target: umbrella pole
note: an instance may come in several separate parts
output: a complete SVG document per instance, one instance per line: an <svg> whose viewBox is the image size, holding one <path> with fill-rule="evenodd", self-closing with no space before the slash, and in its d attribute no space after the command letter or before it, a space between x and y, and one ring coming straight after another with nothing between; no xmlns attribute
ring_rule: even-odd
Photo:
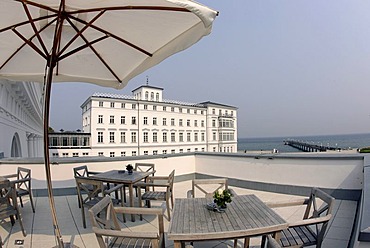
<svg viewBox="0 0 370 248"><path fill-rule="evenodd" d="M44 156L45 168L47 184L49 203L51 211L53 224L54 232L56 236L59 248L63 248L64 246L62 236L58 224L56 213L54 198L52 189L51 174L50 164L49 149L49 124L50 102L52 79L53 71L54 67L50 65L47 76L47 80L44 89L44 114L43 112L44 118L43 128L44 134Z"/></svg>

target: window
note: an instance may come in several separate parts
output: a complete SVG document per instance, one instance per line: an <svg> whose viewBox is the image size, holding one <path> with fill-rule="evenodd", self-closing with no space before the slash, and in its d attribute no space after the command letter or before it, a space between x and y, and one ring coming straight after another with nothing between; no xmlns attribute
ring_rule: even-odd
<svg viewBox="0 0 370 248"><path fill-rule="evenodd" d="M153 155L157 155L158 153L157 149L156 151L155 149L153 152Z"/></svg>
<svg viewBox="0 0 370 248"><path fill-rule="evenodd" d="M175 133L171 133L171 142L176 142L175 135Z"/></svg>
<svg viewBox="0 0 370 248"><path fill-rule="evenodd" d="M198 148L195 148L194 151L198 151Z"/></svg>
<svg viewBox="0 0 370 248"><path fill-rule="evenodd" d="M190 127L190 120L187 120L187 126Z"/></svg>
<svg viewBox="0 0 370 248"><path fill-rule="evenodd" d="M126 133L125 132L121 132L120 135L121 144L122 143L126 143Z"/></svg>
<svg viewBox="0 0 370 248"><path fill-rule="evenodd" d="M216 152L216 147L213 147L213 152Z"/></svg>
<svg viewBox="0 0 370 248"><path fill-rule="evenodd" d="M216 138L216 132L213 132L213 139L215 142Z"/></svg>
<svg viewBox="0 0 370 248"><path fill-rule="evenodd" d="M136 117L132 117L131 125L132 123L132 125L136 125Z"/></svg>
<svg viewBox="0 0 370 248"><path fill-rule="evenodd" d="M179 142L183 142L184 141L183 138L183 133L179 133Z"/></svg>
<svg viewBox="0 0 370 248"><path fill-rule="evenodd" d="M156 111L157 110L157 106L153 105L153 111Z"/></svg>
<svg viewBox="0 0 370 248"><path fill-rule="evenodd" d="M171 112L175 112L175 108L173 107L171 107Z"/></svg>
<svg viewBox="0 0 370 248"><path fill-rule="evenodd" d="M112 114L110 117L110 124L114 124L114 116Z"/></svg>
<svg viewBox="0 0 370 248"><path fill-rule="evenodd" d="M155 100L154 99L154 92L151 92L151 101Z"/></svg>
<svg viewBox="0 0 370 248"><path fill-rule="evenodd" d="M197 114L197 110L195 108L194 110L194 114Z"/></svg>
<svg viewBox="0 0 370 248"><path fill-rule="evenodd" d="M204 142L205 140L205 133L201 133L201 141Z"/></svg>
<svg viewBox="0 0 370 248"><path fill-rule="evenodd" d="M159 101L159 93L156 93L156 101Z"/></svg>
<svg viewBox="0 0 370 248"><path fill-rule="evenodd" d="M70 155L67 153L62 153L63 158L64 157L68 157Z"/></svg>
<svg viewBox="0 0 370 248"><path fill-rule="evenodd" d="M171 126L175 126L175 119L173 118L171 118Z"/></svg>
<svg viewBox="0 0 370 248"><path fill-rule="evenodd" d="M166 111L166 106L163 106L163 111Z"/></svg>
<svg viewBox="0 0 370 248"><path fill-rule="evenodd" d="M148 155L148 151L144 151L144 155Z"/></svg>
<svg viewBox="0 0 370 248"><path fill-rule="evenodd" d="M167 142L167 134L165 131L163 134L163 142Z"/></svg>
<svg viewBox="0 0 370 248"><path fill-rule="evenodd" d="M125 116L121 116L121 124L125 124Z"/></svg>
<svg viewBox="0 0 370 248"><path fill-rule="evenodd" d="M183 153L183 149L179 149L179 153Z"/></svg>
<svg viewBox="0 0 370 248"><path fill-rule="evenodd" d="M219 113L219 115L222 115L222 110L220 108Z"/></svg>
<svg viewBox="0 0 370 248"><path fill-rule="evenodd" d="M132 109L136 109L136 104L134 104L136 103L132 104Z"/></svg>
<svg viewBox="0 0 370 248"><path fill-rule="evenodd" d="M148 125L148 117L144 117L143 119L143 123L144 125Z"/></svg>
<svg viewBox="0 0 370 248"><path fill-rule="evenodd" d="M149 96L149 94L147 90L145 93L145 100L148 100Z"/></svg>
<svg viewBox="0 0 370 248"><path fill-rule="evenodd" d="M183 120L181 119L179 119L179 126L183 126Z"/></svg>
<svg viewBox="0 0 370 248"><path fill-rule="evenodd" d="M111 108L114 108L115 107L115 103L113 102L111 102L110 105Z"/></svg>
<svg viewBox="0 0 370 248"><path fill-rule="evenodd" d="M121 152L121 157L122 157L126 156L126 152L124 151Z"/></svg>
<svg viewBox="0 0 370 248"><path fill-rule="evenodd" d="M215 112L215 109L212 109L212 113L214 116Z"/></svg>
<svg viewBox="0 0 370 248"><path fill-rule="evenodd" d="M204 127L204 120L201 120L201 127Z"/></svg>
<svg viewBox="0 0 370 248"><path fill-rule="evenodd" d="M137 154L137 152L136 151L132 151L132 156L136 156Z"/></svg>
<svg viewBox="0 0 370 248"><path fill-rule="evenodd" d="M52 137L51 146L58 146L58 138L56 137Z"/></svg>
<svg viewBox="0 0 370 248"><path fill-rule="evenodd" d="M157 117L153 117L153 125L157 125Z"/></svg>
<svg viewBox="0 0 370 248"><path fill-rule="evenodd" d="M115 132L110 132L109 137L110 137L109 141L110 139L110 143L114 143L115 141Z"/></svg>
<svg viewBox="0 0 370 248"><path fill-rule="evenodd" d="M204 152L205 150L205 148L202 148L201 151Z"/></svg>
<svg viewBox="0 0 370 248"><path fill-rule="evenodd" d="M190 114L190 109L187 109L187 113Z"/></svg>
<svg viewBox="0 0 370 248"><path fill-rule="evenodd" d="M225 110L225 114L227 117L228 113L228 110Z"/></svg>
<svg viewBox="0 0 370 248"><path fill-rule="evenodd" d="M82 155L84 156L88 156L90 154L87 152L83 152Z"/></svg>
<svg viewBox="0 0 370 248"><path fill-rule="evenodd" d="M166 123L166 118L163 118L163 126L164 126L168 125Z"/></svg>
<svg viewBox="0 0 370 248"><path fill-rule="evenodd" d="M189 148L188 147L187 152L191 152L191 149Z"/></svg>
<svg viewBox="0 0 370 248"><path fill-rule="evenodd" d="M233 116L233 111L231 111L230 115Z"/></svg>
<svg viewBox="0 0 370 248"><path fill-rule="evenodd" d="M125 103L121 103L121 108L125 108Z"/></svg>
<svg viewBox="0 0 370 248"><path fill-rule="evenodd" d="M98 115L98 124L102 124L103 122L103 115Z"/></svg>
<svg viewBox="0 0 370 248"><path fill-rule="evenodd" d="M115 157L115 152L110 152L110 157Z"/></svg>
<svg viewBox="0 0 370 248"><path fill-rule="evenodd" d="M167 154L167 150L162 150L162 154Z"/></svg>
<svg viewBox="0 0 370 248"><path fill-rule="evenodd" d="M157 132L154 132L152 133L153 137L153 142L157 142L158 140Z"/></svg>
<svg viewBox="0 0 370 248"><path fill-rule="evenodd" d="M99 101L99 107L103 107L103 101Z"/></svg>
<svg viewBox="0 0 370 248"><path fill-rule="evenodd" d="M103 143L103 132L98 132L98 143Z"/></svg>
<svg viewBox="0 0 370 248"><path fill-rule="evenodd" d="M175 149L172 149L171 152L171 154L175 154Z"/></svg>
<svg viewBox="0 0 370 248"><path fill-rule="evenodd" d="M212 120L212 127L216 127L216 120Z"/></svg>
<svg viewBox="0 0 370 248"><path fill-rule="evenodd" d="M203 109L202 111L201 109L201 115L205 114L204 113Z"/></svg>
<svg viewBox="0 0 370 248"><path fill-rule="evenodd" d="M198 142L198 133L194 133L194 141L197 142Z"/></svg>
<svg viewBox="0 0 370 248"><path fill-rule="evenodd" d="M148 132L143 132L144 143L148 143Z"/></svg>
<svg viewBox="0 0 370 248"><path fill-rule="evenodd" d="M197 127L198 125L198 124L197 120L194 120L194 126Z"/></svg>
<svg viewBox="0 0 370 248"><path fill-rule="evenodd" d="M104 153L103 152L98 152L98 156L102 156L100 157L104 156Z"/></svg>
<svg viewBox="0 0 370 248"><path fill-rule="evenodd" d="M72 146L78 146L78 138L76 137L72 137Z"/></svg>
<svg viewBox="0 0 370 248"><path fill-rule="evenodd" d="M191 142L191 134L189 131L187 134L187 142Z"/></svg>
<svg viewBox="0 0 370 248"><path fill-rule="evenodd" d="M59 153L52 153L52 156L55 157L59 157Z"/></svg>
<svg viewBox="0 0 370 248"><path fill-rule="evenodd" d="M148 109L148 105L146 103L144 106L144 110L147 110Z"/></svg>
<svg viewBox="0 0 370 248"><path fill-rule="evenodd" d="M136 137L136 135L137 137L136 132L131 132L131 141L132 143L136 143L137 141Z"/></svg>

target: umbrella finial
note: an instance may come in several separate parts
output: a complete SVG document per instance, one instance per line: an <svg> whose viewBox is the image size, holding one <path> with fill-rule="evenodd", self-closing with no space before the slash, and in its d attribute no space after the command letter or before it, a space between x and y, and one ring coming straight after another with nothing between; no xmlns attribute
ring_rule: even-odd
<svg viewBox="0 0 370 248"><path fill-rule="evenodd" d="M149 76L146 76L146 84L148 87L149 83Z"/></svg>

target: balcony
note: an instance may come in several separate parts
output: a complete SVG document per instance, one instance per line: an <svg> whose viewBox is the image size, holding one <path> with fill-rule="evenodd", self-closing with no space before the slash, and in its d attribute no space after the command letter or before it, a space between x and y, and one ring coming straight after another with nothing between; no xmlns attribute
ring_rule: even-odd
<svg viewBox="0 0 370 248"><path fill-rule="evenodd" d="M75 185L72 168L81 165L88 165L89 169L96 171L104 171L114 169L122 169L127 163L144 162L155 163L157 175L167 175L172 169L176 169L175 198L185 198L187 190L191 188L191 179L196 178L227 177L232 188L239 194L255 194L265 202L273 202L279 200L301 198L308 195L310 188L314 186L322 188L336 198L335 209L322 247L369 247L370 243L366 241L369 237L365 227L369 227L368 203L369 199L369 170L367 158L362 155L337 153L304 155L298 154L265 154L261 155L202 153L185 153L187 154L128 157L102 158L61 158L52 161L52 172L54 193L59 223L64 242L73 244L78 247L98 247L96 239L88 221L86 230L82 226L82 220L75 193ZM29 160L10 160L2 159L0 163L0 175L15 173L17 166L32 168L33 187L37 213L33 214L27 198L24 206L21 211L28 236L23 238L17 221L12 229L9 220L1 223L0 234L7 247L19 247L14 245L16 240L24 240L24 247L51 247L56 246L52 225L46 189L44 167L41 159ZM302 218L303 207L292 207L277 210L280 215L288 221L292 221ZM194 243L194 247L232 247L232 241ZM125 225L139 228L144 223L140 221L132 222L127 221ZM254 247L259 247L260 239L254 238L250 244ZM173 242L166 240L166 247L173 247ZM168 230L168 221L166 221L164 230ZM238 246L242 246L242 240L238 240Z"/></svg>

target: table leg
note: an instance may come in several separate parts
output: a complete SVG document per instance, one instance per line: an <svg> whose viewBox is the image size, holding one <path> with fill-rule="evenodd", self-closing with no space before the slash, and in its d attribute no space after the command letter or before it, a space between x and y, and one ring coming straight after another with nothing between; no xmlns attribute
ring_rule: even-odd
<svg viewBox="0 0 370 248"><path fill-rule="evenodd" d="M174 241L174 248L182 248L182 245L181 241Z"/></svg>
<svg viewBox="0 0 370 248"><path fill-rule="evenodd" d="M250 240L250 238L248 237L244 239L244 248L249 248Z"/></svg>
<svg viewBox="0 0 370 248"><path fill-rule="evenodd" d="M130 200L129 198L130 202L130 207L133 207L134 206L133 191L133 184L129 184L129 194ZM135 216L133 213L131 216L131 219L134 223L135 221Z"/></svg>

